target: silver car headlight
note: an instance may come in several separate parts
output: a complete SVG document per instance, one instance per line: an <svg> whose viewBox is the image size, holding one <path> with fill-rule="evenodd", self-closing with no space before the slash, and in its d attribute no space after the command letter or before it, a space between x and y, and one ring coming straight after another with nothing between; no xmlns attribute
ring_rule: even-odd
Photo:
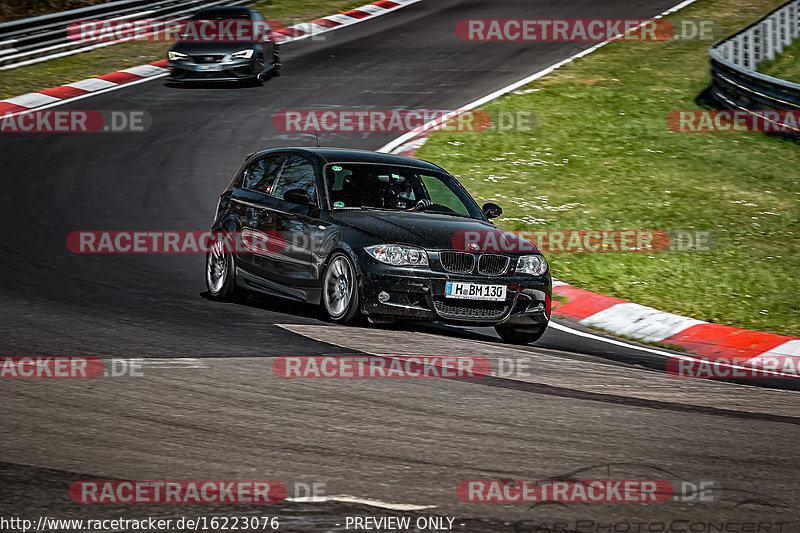
<svg viewBox="0 0 800 533"><path fill-rule="evenodd" d="M543 255L528 255L519 257L516 267L516 273L521 274L542 275L547 271L548 267L547 261L545 259Z"/></svg>
<svg viewBox="0 0 800 533"><path fill-rule="evenodd" d="M383 263L395 266L425 266L429 265L427 253L421 249L406 246L390 244L381 244L363 248L374 258Z"/></svg>
<svg viewBox="0 0 800 533"><path fill-rule="evenodd" d="M169 51L168 54L168 60L173 61L185 59L188 57L187 55L179 52L173 51Z"/></svg>
<svg viewBox="0 0 800 533"><path fill-rule="evenodd" d="M254 53L254 49L247 49L239 51L230 54L225 60L238 59L250 59Z"/></svg>

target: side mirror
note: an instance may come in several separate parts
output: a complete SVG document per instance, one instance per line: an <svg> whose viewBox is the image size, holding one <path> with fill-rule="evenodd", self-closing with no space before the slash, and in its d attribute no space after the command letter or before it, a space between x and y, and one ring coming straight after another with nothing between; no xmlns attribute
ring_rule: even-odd
<svg viewBox="0 0 800 533"><path fill-rule="evenodd" d="M283 199L291 203L299 205L309 206L314 205L314 201L311 198L308 192L304 189L300 188L292 189L285 192L283 196Z"/></svg>
<svg viewBox="0 0 800 533"><path fill-rule="evenodd" d="M494 203L488 202L490 203L485 203L482 207L482 211L485 216L490 219L499 217L503 213L502 208L498 205Z"/></svg>

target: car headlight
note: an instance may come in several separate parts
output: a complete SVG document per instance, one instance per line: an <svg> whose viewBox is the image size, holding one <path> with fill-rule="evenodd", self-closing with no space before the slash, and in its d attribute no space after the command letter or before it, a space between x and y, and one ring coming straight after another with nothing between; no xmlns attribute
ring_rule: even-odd
<svg viewBox="0 0 800 533"><path fill-rule="evenodd" d="M184 59L188 57L187 55L179 52L173 51L169 51L168 54L168 59L171 61L179 60Z"/></svg>
<svg viewBox="0 0 800 533"><path fill-rule="evenodd" d="M231 53L227 59L250 59L254 53L254 49L247 49Z"/></svg>
<svg viewBox="0 0 800 533"><path fill-rule="evenodd" d="M516 267L516 273L521 274L542 275L547 271L548 267L547 261L545 259L542 255L528 255L519 257Z"/></svg>
<svg viewBox="0 0 800 533"><path fill-rule="evenodd" d="M391 265L398 266L425 266L429 265L427 253L423 250L415 248L404 246L389 244L382 244L366 247L364 248L371 256L380 262Z"/></svg>

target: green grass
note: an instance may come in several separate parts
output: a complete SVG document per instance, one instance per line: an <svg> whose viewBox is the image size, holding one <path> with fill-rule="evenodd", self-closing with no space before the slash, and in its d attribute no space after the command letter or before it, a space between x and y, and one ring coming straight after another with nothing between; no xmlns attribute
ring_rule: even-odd
<svg viewBox="0 0 800 533"><path fill-rule="evenodd" d="M712 230L718 245L712 253L548 253L554 276L575 286L711 322L787 334L800 334L800 165L800 142L758 133L674 133L667 128L666 117L674 110L708 107L703 96L710 83L708 42L614 42L482 108L536 111L540 120L535 133L435 133L416 155L442 165L458 176L475 197L499 201L506 211L497 224L507 229L663 229ZM780 0L702 0L676 14L682 18L721 18L725 34L730 34L777 6Z"/></svg>
<svg viewBox="0 0 800 533"><path fill-rule="evenodd" d="M7 98L56 86L158 60L164 59L172 43L148 43L129 43L114 45L71 56L64 57L6 71L0 71L0 99ZM252 6L262 12L266 18L279 20L286 26L308 21L363 5L367 1L355 2L348 0L264 0Z"/></svg>
<svg viewBox="0 0 800 533"><path fill-rule="evenodd" d="M800 39L795 39L792 44L773 60L763 62L758 66L758 71L764 74L795 83L800 83Z"/></svg>

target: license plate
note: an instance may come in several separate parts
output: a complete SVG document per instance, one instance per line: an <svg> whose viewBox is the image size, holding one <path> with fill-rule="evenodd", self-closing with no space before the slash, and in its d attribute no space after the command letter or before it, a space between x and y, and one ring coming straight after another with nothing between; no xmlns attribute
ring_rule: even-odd
<svg viewBox="0 0 800 533"><path fill-rule="evenodd" d="M195 71L217 71L221 70L221 65L213 64L210 64L206 65L195 65L194 67Z"/></svg>
<svg viewBox="0 0 800 533"><path fill-rule="evenodd" d="M506 291L507 287L504 285L486 285L470 283L454 282L446 282L445 296L449 298L473 300L496 301L504 301L506 298Z"/></svg>

